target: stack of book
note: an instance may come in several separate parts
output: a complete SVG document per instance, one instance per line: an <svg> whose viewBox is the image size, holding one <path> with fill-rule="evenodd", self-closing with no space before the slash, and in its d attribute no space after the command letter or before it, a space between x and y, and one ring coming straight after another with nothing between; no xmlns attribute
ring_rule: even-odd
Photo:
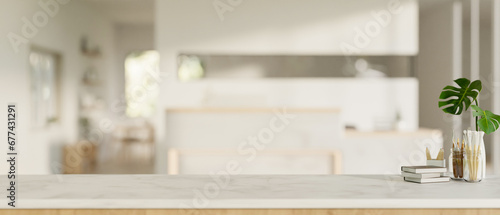
<svg viewBox="0 0 500 215"><path fill-rule="evenodd" d="M401 174L404 178L405 181L419 183L425 183L444 182L448 182L450 178L447 176L443 176L447 171L448 170L444 167L432 166L402 166L401 169Z"/></svg>

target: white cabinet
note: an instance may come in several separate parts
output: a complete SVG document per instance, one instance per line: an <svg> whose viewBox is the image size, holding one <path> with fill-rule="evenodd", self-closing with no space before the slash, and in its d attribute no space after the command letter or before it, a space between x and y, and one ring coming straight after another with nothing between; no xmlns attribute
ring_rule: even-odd
<svg viewBox="0 0 500 215"><path fill-rule="evenodd" d="M251 108L244 109L230 108L201 108L199 109L168 109L167 114L167 131L166 135L168 150L168 172L172 174L205 174L225 169L229 162L237 162L243 169L242 174L328 174L341 172L341 153L335 150L334 145L343 136L344 130L340 122L338 109L323 109ZM165 156L166 152L159 156Z"/></svg>
<svg viewBox="0 0 500 215"><path fill-rule="evenodd" d="M257 152L255 157L251 157L240 154L236 150L220 149L212 149L208 150L198 149L184 149L170 148L168 155L168 174L217 174L218 172L225 171L232 166L238 167L241 171L239 174L338 174L342 173L342 155L340 151L329 149L294 149L290 150L281 148L277 149L267 149Z"/></svg>
<svg viewBox="0 0 500 215"><path fill-rule="evenodd" d="M156 163L168 174L210 174L222 171L235 164L242 169L241 174L399 174L400 165L425 165L425 147L429 147L432 153L436 153L443 146L442 133L437 130L422 129L404 132L392 131L362 132L344 129L340 119L342 111L335 109L287 109L283 121L283 110L266 108L259 109L251 108L244 109L228 108L201 108L197 109L168 109L167 114L167 129L166 136L167 150L157 154L161 156L167 156L166 162Z"/></svg>

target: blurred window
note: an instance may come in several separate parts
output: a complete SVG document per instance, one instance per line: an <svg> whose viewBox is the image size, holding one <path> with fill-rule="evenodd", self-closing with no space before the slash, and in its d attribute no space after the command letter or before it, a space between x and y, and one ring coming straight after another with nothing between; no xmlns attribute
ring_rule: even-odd
<svg viewBox="0 0 500 215"><path fill-rule="evenodd" d="M57 70L59 58L57 54L36 49L32 49L29 55L30 72L31 108L31 118L33 127L42 127L52 122L57 121L58 113L58 102L59 97L58 92L58 79Z"/></svg>
<svg viewBox="0 0 500 215"><path fill-rule="evenodd" d="M152 115L156 109L159 92L159 85L158 81L159 75L159 52L152 50L147 51L143 51L130 53L126 58L125 63L125 92L127 104L126 115L130 117L148 117Z"/></svg>
<svg viewBox="0 0 500 215"><path fill-rule="evenodd" d="M200 60L197 56L191 55L180 55L178 58L178 62L179 66L178 71L178 76L179 80L184 82L187 81L198 80L203 78L204 74L204 69L202 64Z"/></svg>

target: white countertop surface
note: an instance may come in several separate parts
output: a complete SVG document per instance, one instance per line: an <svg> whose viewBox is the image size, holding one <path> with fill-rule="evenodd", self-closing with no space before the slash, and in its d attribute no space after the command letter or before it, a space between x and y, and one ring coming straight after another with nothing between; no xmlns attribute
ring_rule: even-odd
<svg viewBox="0 0 500 215"><path fill-rule="evenodd" d="M489 177L479 183L468 183L461 181L451 181L447 183L423 184L404 182L400 176L364 175L244 175L230 176L227 187L224 183L225 178L221 177L220 185L210 176L184 175L177 176L159 175L50 175L26 176L20 175L18 179L16 202L18 208L148 208L250 208L500 208L500 177ZM2 186L0 208L8 208L6 194L7 177L3 175L0 179Z"/></svg>

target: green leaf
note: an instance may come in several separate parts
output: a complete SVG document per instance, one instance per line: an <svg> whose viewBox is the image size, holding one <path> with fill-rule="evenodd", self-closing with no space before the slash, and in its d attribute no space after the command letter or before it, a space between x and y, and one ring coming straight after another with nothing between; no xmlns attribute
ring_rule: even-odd
<svg viewBox="0 0 500 215"><path fill-rule="evenodd" d="M487 110L483 110L477 106L475 105L470 105L473 110L473 116L476 117L482 117L478 120L477 124L481 129L483 131L487 134L489 134L495 131L499 128L500 124L500 116L496 115L491 112Z"/></svg>
<svg viewBox="0 0 500 215"><path fill-rule="evenodd" d="M461 78L453 81L460 87L448 86L444 87L439 97L440 101L438 103L439 107L446 113L457 115L460 115L464 111L468 110L470 106L477 98L482 89L482 85L480 80L477 80L471 83L471 81L465 78Z"/></svg>

